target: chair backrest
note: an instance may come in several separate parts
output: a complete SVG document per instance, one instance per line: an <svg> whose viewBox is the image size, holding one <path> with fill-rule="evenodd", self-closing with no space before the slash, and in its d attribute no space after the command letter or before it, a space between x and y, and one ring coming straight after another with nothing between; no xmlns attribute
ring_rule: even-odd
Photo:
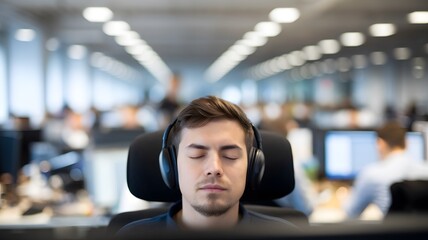
<svg viewBox="0 0 428 240"><path fill-rule="evenodd" d="M266 131L260 131L261 139L263 143L263 152L265 156L265 172L262 180L258 188L253 191L246 190L241 200L246 205L247 209L261 213L286 219L297 224L307 224L308 222L306 215L294 209L280 207L253 205L260 203L265 203L284 196L292 192L294 188L294 173L292 152L290 144L286 138L279 134ZM167 205L182 198L179 190L172 190L167 187L163 181L160 171L159 162L159 154L161 150L163 131L157 131L143 134L135 139L130 146L128 154L127 173L127 182L131 193L138 198L148 201L163 202ZM149 218L167 212L168 206L123 213L118 214L112 218L107 228L108 233L114 233L123 226L128 223L138 219Z"/></svg>
<svg viewBox="0 0 428 240"><path fill-rule="evenodd" d="M138 198L149 201L166 202L173 202L178 200L182 197L179 191L169 189L164 183L160 172L159 161L159 155L161 147L163 131L155 131L157 132L147 133L140 136L135 139L129 148L127 168L127 182L131 193ZM285 137L276 133L265 131L260 131L261 137L263 144L263 150L265 157L265 173L259 187L253 191L246 191L241 199L246 202L254 202L271 200L282 197L290 193L294 188L294 174L292 153L290 144Z"/></svg>
<svg viewBox="0 0 428 240"><path fill-rule="evenodd" d="M391 205L388 212L388 215L395 214L428 214L428 180L404 180L406 181L397 182L391 185L390 189L391 193Z"/></svg>

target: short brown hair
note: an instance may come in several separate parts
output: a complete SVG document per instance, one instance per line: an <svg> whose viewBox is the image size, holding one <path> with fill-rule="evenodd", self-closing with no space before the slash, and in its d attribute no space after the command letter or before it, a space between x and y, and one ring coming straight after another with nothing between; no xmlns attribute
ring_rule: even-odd
<svg viewBox="0 0 428 240"><path fill-rule="evenodd" d="M194 100L179 113L176 119L174 126L171 130L172 136L172 143L177 147L181 139L181 130L184 128L194 128L203 126L214 120L225 119L237 121L241 126L245 133L245 139L248 152L252 145L254 136L252 125L243 110L235 104L215 96L206 96Z"/></svg>
<svg viewBox="0 0 428 240"><path fill-rule="evenodd" d="M390 148L394 148L397 147L401 148L405 148L405 141L406 131L402 126L402 125L395 121L391 121L386 123L381 127L377 130L377 133L378 137L384 140Z"/></svg>

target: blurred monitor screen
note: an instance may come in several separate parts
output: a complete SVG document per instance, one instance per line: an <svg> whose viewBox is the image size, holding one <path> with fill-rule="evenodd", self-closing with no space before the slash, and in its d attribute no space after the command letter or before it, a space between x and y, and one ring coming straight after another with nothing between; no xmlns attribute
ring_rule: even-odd
<svg viewBox="0 0 428 240"><path fill-rule="evenodd" d="M426 158L426 143L424 135L420 132L408 132L406 138L406 144L407 152L413 160L419 161L423 162Z"/></svg>
<svg viewBox="0 0 428 240"><path fill-rule="evenodd" d="M324 139L324 173L326 178L332 180L353 180L358 172L365 166L378 160L379 157L376 146L376 142L377 136L375 131L326 131ZM406 136L407 152L413 160L422 162L425 158L425 139L423 134L418 132L408 132Z"/></svg>

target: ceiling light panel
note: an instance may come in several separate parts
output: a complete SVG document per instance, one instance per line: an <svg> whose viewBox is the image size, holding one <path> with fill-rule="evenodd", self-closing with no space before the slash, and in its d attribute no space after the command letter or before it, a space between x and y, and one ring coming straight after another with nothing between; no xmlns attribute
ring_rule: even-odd
<svg viewBox="0 0 428 240"><path fill-rule="evenodd" d="M414 24L427 24L428 22L428 11L416 11L411 13L410 12L407 16L407 19L409 23Z"/></svg>
<svg viewBox="0 0 428 240"><path fill-rule="evenodd" d="M26 42L32 41L35 37L36 36L36 32L32 29L17 29L15 33L15 39L19 41Z"/></svg>
<svg viewBox="0 0 428 240"><path fill-rule="evenodd" d="M300 17L300 13L298 9L294 8L275 8L277 9L273 9L270 13L269 16L272 21L280 23L290 23L294 22Z"/></svg>
<svg viewBox="0 0 428 240"><path fill-rule="evenodd" d="M68 57L75 60L79 60L83 59L86 55L87 53L87 49L85 46L81 45L72 45L68 47L67 53Z"/></svg>
<svg viewBox="0 0 428 240"><path fill-rule="evenodd" d="M278 35L281 31L281 26L279 23L273 22L259 22L255 27L255 31L259 33L263 36L268 37L273 37Z"/></svg>
<svg viewBox="0 0 428 240"><path fill-rule="evenodd" d="M103 25L103 29L104 33L110 36L117 36L121 35L130 30L130 28L129 24L123 21L111 21L107 22Z"/></svg>
<svg viewBox="0 0 428 240"><path fill-rule="evenodd" d="M353 47L360 46L365 43L365 37L362 33L358 32L345 32L347 33L343 33L340 37L340 40L343 46L349 47Z"/></svg>
<svg viewBox="0 0 428 240"><path fill-rule="evenodd" d="M393 54L395 58L395 59L400 60L406 60L410 58L411 56L411 51L410 49L405 47L400 47L402 48L396 48L393 50Z"/></svg>
<svg viewBox="0 0 428 240"><path fill-rule="evenodd" d="M378 24L374 24L369 27L369 31L372 37L385 37L390 36L396 33L396 28L394 24L388 23L376 23Z"/></svg>
<svg viewBox="0 0 428 240"><path fill-rule="evenodd" d="M105 22L111 20L113 16L113 12L108 8L104 7L88 7L83 10L83 17L87 20L91 22Z"/></svg>
<svg viewBox="0 0 428 240"><path fill-rule="evenodd" d="M319 48L320 47L323 54L335 54L339 52L341 47L340 48L340 44L337 40L333 39L324 39L326 40L321 40L318 44Z"/></svg>

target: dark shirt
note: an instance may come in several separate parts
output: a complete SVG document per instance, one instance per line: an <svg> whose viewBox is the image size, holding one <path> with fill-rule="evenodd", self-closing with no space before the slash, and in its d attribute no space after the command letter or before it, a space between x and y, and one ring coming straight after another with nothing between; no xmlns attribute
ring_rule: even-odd
<svg viewBox="0 0 428 240"><path fill-rule="evenodd" d="M177 223L174 219L175 214L177 214L182 208L182 202L180 201L171 206L168 212L155 217L144 219L138 220L130 223L121 228L117 233L116 236L120 237L127 236L140 236L143 234L147 234L148 231L158 231L159 229L168 230L178 230L180 229ZM245 208L241 203L239 206L239 211L240 219L237 227L250 227L254 225L258 227L265 225L270 227L275 226L285 229L297 230L298 228L292 223L280 218L270 216L247 210Z"/></svg>

